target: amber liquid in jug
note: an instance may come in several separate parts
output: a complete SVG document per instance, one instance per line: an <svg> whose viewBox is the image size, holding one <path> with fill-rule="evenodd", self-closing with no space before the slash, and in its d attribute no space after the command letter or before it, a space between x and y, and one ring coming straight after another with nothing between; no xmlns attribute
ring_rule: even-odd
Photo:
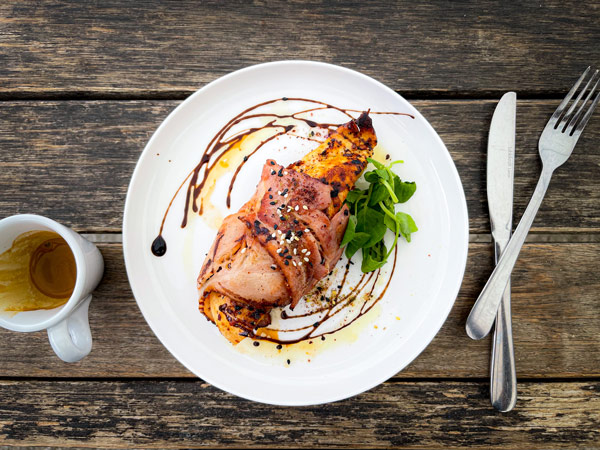
<svg viewBox="0 0 600 450"><path fill-rule="evenodd" d="M51 309L62 305L68 301L74 289L76 278L76 265L72 251L64 239L58 233L47 231L29 231L18 236L12 244L11 248L0 254L0 311L28 311L42 309Z"/></svg>

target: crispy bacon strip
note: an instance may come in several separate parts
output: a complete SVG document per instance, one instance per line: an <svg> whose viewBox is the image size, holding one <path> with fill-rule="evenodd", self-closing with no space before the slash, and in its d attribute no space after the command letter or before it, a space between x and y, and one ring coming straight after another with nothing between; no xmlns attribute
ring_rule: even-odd
<svg viewBox="0 0 600 450"><path fill-rule="evenodd" d="M208 254L199 275L198 284L200 309L208 319L214 322L229 341L235 345L254 330L270 324L270 312L273 307L291 305L292 309L303 296L312 290L318 281L331 271L341 256L340 243L348 221L348 210L342 203L367 164L366 158L372 155L377 141L369 116L364 112L359 118L342 125L332 132L322 144L299 161L285 168L270 159L266 162L255 194L237 213L226 217Z"/></svg>

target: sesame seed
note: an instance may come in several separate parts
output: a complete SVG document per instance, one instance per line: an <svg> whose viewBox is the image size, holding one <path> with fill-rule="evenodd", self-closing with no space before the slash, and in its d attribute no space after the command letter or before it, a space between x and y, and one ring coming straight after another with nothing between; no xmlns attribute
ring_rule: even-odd
<svg viewBox="0 0 600 450"><path fill-rule="evenodd" d="M276 252L277 253L279 254L282 250L281 248L278 248Z"/></svg>
<svg viewBox="0 0 600 450"><path fill-rule="evenodd" d="M278 227L278 226L276 223L273 227L276 231Z"/></svg>
<svg viewBox="0 0 600 450"><path fill-rule="evenodd" d="M278 191L278 195L281 195L282 193L282 191Z"/></svg>
<svg viewBox="0 0 600 450"><path fill-rule="evenodd" d="M303 263L300 261L298 263L299 266L302 266Z"/></svg>
<svg viewBox="0 0 600 450"><path fill-rule="evenodd" d="M294 209L296 210L294 211L298 211L299 210L299 206L297 204Z"/></svg>
<svg viewBox="0 0 600 450"><path fill-rule="evenodd" d="M271 265L271 267L270 265L271 269L276 270L277 266L275 265Z"/></svg>
<svg viewBox="0 0 600 450"><path fill-rule="evenodd" d="M305 210L308 210L308 207L305 205L304 205L301 207Z"/></svg>
<svg viewBox="0 0 600 450"><path fill-rule="evenodd" d="M246 252L247 248L243 248L241 251L242 254Z"/></svg>
<svg viewBox="0 0 600 450"><path fill-rule="evenodd" d="M301 251L302 253L306 253L307 251L307 249L302 249Z"/></svg>
<svg viewBox="0 0 600 450"><path fill-rule="evenodd" d="M295 247L293 250L294 255L298 254L297 253L297 249Z"/></svg>
<svg viewBox="0 0 600 450"><path fill-rule="evenodd" d="M306 254L306 256L309 256L311 253L309 250Z"/></svg>
<svg viewBox="0 0 600 450"><path fill-rule="evenodd" d="M306 262L309 262L309 258L305 257L302 259Z"/></svg>
<svg viewBox="0 0 600 450"><path fill-rule="evenodd" d="M299 238L296 236L295 235L293 239L296 241L299 241Z"/></svg>
<svg viewBox="0 0 600 450"><path fill-rule="evenodd" d="M288 194L287 193L282 197L287 198L288 196Z"/></svg>
<svg viewBox="0 0 600 450"><path fill-rule="evenodd" d="M287 267L289 265L289 261L287 260L285 260L284 263Z"/></svg>
<svg viewBox="0 0 600 450"><path fill-rule="evenodd" d="M276 237L276 233L274 231L271 235L271 237L275 238Z"/></svg>
<svg viewBox="0 0 600 450"><path fill-rule="evenodd" d="M271 173L271 175L275 175L277 172L274 170L272 170Z"/></svg>
<svg viewBox="0 0 600 450"><path fill-rule="evenodd" d="M283 172L284 175L288 175L288 172L286 171Z"/></svg>
<svg viewBox="0 0 600 450"><path fill-rule="evenodd" d="M271 200L270 205L274 205L278 202L275 201L272 201Z"/></svg>
<svg viewBox="0 0 600 450"><path fill-rule="evenodd" d="M306 232L307 232L307 233L311 231L307 228L303 231Z"/></svg>
<svg viewBox="0 0 600 450"><path fill-rule="evenodd" d="M278 235L279 234L282 234L282 231L281 230L277 230Z"/></svg>
<svg viewBox="0 0 600 450"><path fill-rule="evenodd" d="M292 263L294 266L298 266L297 265L295 261L292 261Z"/></svg>

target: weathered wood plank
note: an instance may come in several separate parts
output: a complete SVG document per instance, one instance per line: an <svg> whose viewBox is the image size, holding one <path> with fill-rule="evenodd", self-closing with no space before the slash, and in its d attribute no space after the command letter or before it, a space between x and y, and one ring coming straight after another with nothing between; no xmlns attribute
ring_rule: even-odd
<svg viewBox="0 0 600 450"><path fill-rule="evenodd" d="M402 382L386 383L354 398L328 405L296 408L273 407L239 399L199 381L141 381L119 382L59 381L0 381L0 443L22 445L102 447L198 448L202 447L263 448L454 448L466 446L477 448L501 447L509 449L586 448L598 448L600 439L600 382L546 383L522 383L517 408L509 414L497 413L489 404L486 382Z"/></svg>
<svg viewBox="0 0 600 450"><path fill-rule="evenodd" d="M584 67L600 60L600 27L600 8L596 2L559 1L504 3L491 1L467 2L425 1L401 2L341 2L313 1L273 2L213 1L201 2L185 1L164 3L159 0L145 1L126 8L120 1L86 2L69 1L46 2L9 0L0 3L0 94L20 96L49 94L96 95L184 95L229 72L252 64L283 59L306 59L330 62L359 70L384 82L394 89L415 94L457 92L483 94L518 89L534 94L557 94L566 90Z"/></svg>
<svg viewBox="0 0 600 450"><path fill-rule="evenodd" d="M597 335L600 316L597 300L600 283L596 273L600 263L600 243L580 243L576 244L526 244L513 276L513 305L515 346L518 376L526 378L569 377L600 377L600 342ZM23 334L0 329L0 377L189 377L194 376L180 365L160 343L146 324L132 296L126 277L120 244L101 244L106 264L105 276L95 295L89 312L94 342L93 352L80 363L64 364L51 351L45 332ZM464 325L470 309L492 268L492 244L471 244L465 278L457 301L444 326L429 347L397 377L430 378L487 377L489 364L490 340L472 341L466 336Z"/></svg>
<svg viewBox="0 0 600 450"><path fill-rule="evenodd" d="M50 216L81 231L92 232L119 232L126 190L137 159L150 136L166 116L180 102L168 101L120 101L3 102L0 113L0 217L17 213L32 212ZM489 232L485 186L487 135L496 101L413 101L415 105L436 128L454 158L466 192L472 233ZM600 167L599 163L600 151L594 137L600 134L600 116L592 119L569 161L556 172L546 197L534 225L533 232L600 232L600 215L597 207L600 202ZM515 224L524 210L539 176L540 164L537 149L539 134L556 106L557 101L521 101L518 106L516 175L515 180Z"/></svg>

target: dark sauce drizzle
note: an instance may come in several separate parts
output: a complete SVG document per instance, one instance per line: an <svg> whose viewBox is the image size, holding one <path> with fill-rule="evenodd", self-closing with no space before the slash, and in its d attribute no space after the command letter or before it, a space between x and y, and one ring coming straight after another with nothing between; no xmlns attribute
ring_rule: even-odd
<svg viewBox="0 0 600 450"><path fill-rule="evenodd" d="M159 258L166 253L167 245L162 234L167 216L176 197L187 182L186 196L181 227L185 228L188 222L189 209L202 216L203 210L202 200L198 205L198 200L211 172L227 152L246 138L253 134L266 129L274 129L274 134L264 140L247 154L236 168L228 189L226 201L227 209L231 206L231 193L238 175L245 163L264 145L282 135L289 133L296 126L279 124L277 120L288 119L303 122L312 128L327 130L335 130L340 123L319 123L301 116L315 111L328 110L335 110L345 114L350 120L355 118L349 113L359 113L363 111L342 108L319 101L301 98L288 98L284 97L260 103L243 111L228 122L211 140L205 149L197 166L188 174L174 194L163 216L159 232L151 246L151 252ZM385 286L376 298L372 297L377 283L382 274L381 269L367 274L363 274L357 284L346 293L342 293L346 284L352 262L348 260L341 283L337 286L336 295L305 313L295 314L281 310L282 320L301 318L315 317L315 321L310 325L294 329L281 329L265 328L268 331L281 333L307 331L299 337L292 339L282 339L256 334L259 330L249 333L245 331L245 336L258 340L268 341L278 344L278 348L310 339L320 338L324 341L326 335L332 334L349 326L362 316L370 311L381 299L387 290L396 267L397 253L396 247L392 269ZM311 103L317 106L290 114L260 113L251 113L257 109L267 105L287 101L294 101ZM322 325L342 312L353 302L362 302L358 314L332 330L316 332ZM272 118L263 126L246 129L226 138L231 129L244 121L258 118ZM414 120L413 115L407 113L370 111L370 114L407 116ZM304 139L320 142L311 135Z"/></svg>
<svg viewBox="0 0 600 450"><path fill-rule="evenodd" d="M263 141L245 157L243 161L237 166L229 186L226 200L227 208L230 208L231 200L231 193L238 175L244 165L263 145L280 136L289 133L295 125L285 125L277 123L278 120L289 119L304 123L310 127L330 130L338 127L340 123L319 123L301 116L312 112L326 110L334 110L343 113L350 119L355 118L349 113L362 113L358 110L341 108L321 101L301 98L290 98L284 97L263 102L244 110L233 118L215 134L205 149L197 166L188 174L174 194L163 216L158 235L151 244L151 251L157 258L166 254L167 246L163 233L166 218L176 197L187 182L186 196L181 227L185 228L187 224L189 211L202 215L203 209L202 201L198 202L199 197L211 172L227 152L246 138L253 134L266 129L271 129L275 131L273 135ZM254 111L264 106L286 101L294 101L312 104L316 106L289 114L259 113ZM259 118L273 119L260 127L249 128L237 133L232 136L226 137L233 127L246 121ZM371 111L370 114L406 116L415 119L411 114L395 112L376 112ZM316 140L308 137L307 140Z"/></svg>
<svg viewBox="0 0 600 450"><path fill-rule="evenodd" d="M381 274L381 269L362 275L358 283L348 293L341 295L348 275L350 264L347 264L342 283L338 287L336 294L330 301L331 305L319 307L304 314L290 315L284 309L281 314L282 319L286 319L315 316L321 313L326 313L310 325L294 329L280 329L266 328L267 331L282 333L306 331L302 336L292 339L281 339L254 333L250 337L256 340L263 340L282 345L288 345L311 339L321 338L339 331L349 326L373 308L385 295L396 267L397 253L397 247L394 251L394 261L385 286L377 297L372 296ZM344 311L349 304L362 300L359 311L353 318L333 329L316 333L318 329L327 321Z"/></svg>

